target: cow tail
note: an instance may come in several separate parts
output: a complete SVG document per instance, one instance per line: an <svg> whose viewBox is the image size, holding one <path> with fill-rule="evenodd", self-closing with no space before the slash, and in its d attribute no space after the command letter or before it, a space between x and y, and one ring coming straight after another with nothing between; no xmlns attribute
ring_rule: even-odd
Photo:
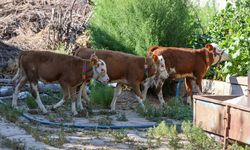
<svg viewBox="0 0 250 150"><path fill-rule="evenodd" d="M19 54L18 61L18 68L17 72L13 78L12 77L12 82L16 82L17 78L18 80L21 75L22 75L23 71L23 68L21 64L21 61L23 53L22 52Z"/></svg>

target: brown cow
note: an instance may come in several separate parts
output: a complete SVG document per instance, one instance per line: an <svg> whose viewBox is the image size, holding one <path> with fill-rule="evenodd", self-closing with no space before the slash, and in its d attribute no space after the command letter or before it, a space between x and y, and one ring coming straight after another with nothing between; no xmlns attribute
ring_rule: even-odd
<svg viewBox="0 0 250 150"><path fill-rule="evenodd" d="M78 48L74 54L82 58L87 58L95 52L97 56L105 61L107 66L108 74L111 82L118 82L117 86L115 89L113 99L111 105L111 110L115 110L115 104L118 96L121 92L121 87L123 83L131 87L135 93L137 99L144 109L144 106L142 98L143 98L140 88L140 84L143 82L147 82L151 80L157 73L159 77L164 79L168 77L168 73L166 72L164 60L162 56L151 55L146 58L132 55L121 52L106 50L102 50L94 51L93 49L85 48ZM86 93L86 90L83 90L85 100L90 101ZM78 98L79 106L81 101L81 94ZM81 88L84 89L84 87Z"/></svg>
<svg viewBox="0 0 250 150"><path fill-rule="evenodd" d="M37 104L44 114L48 112L42 103L40 98L37 86L39 80L44 81L50 83L55 82L59 83L63 91L63 99L53 106L54 109L62 105L70 96L72 100L72 111L73 115L77 114L75 103L76 99L77 87L81 85L82 83L94 78L100 81L100 82L107 83L109 79L107 72L106 65L104 61L97 58L95 54L91 55L90 60L82 59L72 56L45 51L22 51L19 57L19 67L17 73L13 79L14 83L17 81L14 94L13 95L12 106L15 107L17 106L17 102L18 94L20 90L27 81L30 83L31 91L32 96L36 99Z"/></svg>
<svg viewBox="0 0 250 150"><path fill-rule="evenodd" d="M192 81L193 80L195 80L196 84L197 91L201 94L202 94L202 87L201 82L210 66L215 64L221 61L223 61L228 59L228 54L224 52L225 51L219 49L217 44L211 43L213 44L207 44L204 48L200 49L183 48L169 47L153 46L148 48L148 52L150 53L154 53L158 55L162 55L164 57L167 71L168 71L170 76L168 77L171 79L176 79L185 78L185 84L187 95L187 103L191 103ZM157 94L159 99L163 99L162 91L162 87L165 80L163 79L158 79L155 85L157 89ZM145 90L146 92L151 85L152 87L152 84L147 84L145 85Z"/></svg>

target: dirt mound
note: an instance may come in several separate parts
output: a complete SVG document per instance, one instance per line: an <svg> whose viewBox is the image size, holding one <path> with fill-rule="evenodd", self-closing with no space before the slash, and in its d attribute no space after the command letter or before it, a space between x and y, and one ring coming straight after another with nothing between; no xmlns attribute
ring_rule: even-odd
<svg viewBox="0 0 250 150"><path fill-rule="evenodd" d="M0 41L0 78L1 78L5 77L9 75L13 75L14 74L17 67L17 57L20 51L20 49L14 46L10 45L7 44Z"/></svg>
<svg viewBox="0 0 250 150"><path fill-rule="evenodd" d="M91 14L91 8L89 4L88 0L58 0L54 1L48 0L8 0L0 2L0 14L1 18L0 25L0 40L5 40L9 43L21 48L21 49L38 50L43 50L54 49L60 43L66 43L67 48L73 43L74 43L78 35L82 34L86 27L86 24Z"/></svg>

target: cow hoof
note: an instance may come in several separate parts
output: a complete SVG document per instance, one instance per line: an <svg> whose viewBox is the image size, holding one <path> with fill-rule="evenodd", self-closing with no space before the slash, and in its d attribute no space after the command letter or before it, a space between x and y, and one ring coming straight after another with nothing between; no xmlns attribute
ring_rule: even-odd
<svg viewBox="0 0 250 150"><path fill-rule="evenodd" d="M51 108L51 111L56 111L56 107L55 109L53 105Z"/></svg>
<svg viewBox="0 0 250 150"><path fill-rule="evenodd" d="M74 115L72 116L77 116L79 114L77 113L79 112L75 111L71 113Z"/></svg>
<svg viewBox="0 0 250 150"><path fill-rule="evenodd" d="M46 110L44 110L42 111L43 115L49 114L48 113L48 111Z"/></svg>
<svg viewBox="0 0 250 150"><path fill-rule="evenodd" d="M12 108L17 109L18 109L17 104L12 104Z"/></svg>

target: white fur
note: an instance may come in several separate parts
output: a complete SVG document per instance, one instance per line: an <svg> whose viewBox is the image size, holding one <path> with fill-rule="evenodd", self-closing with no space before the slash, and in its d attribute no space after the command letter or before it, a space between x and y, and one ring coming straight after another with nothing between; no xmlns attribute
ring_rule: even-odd
<svg viewBox="0 0 250 150"><path fill-rule="evenodd" d="M114 91L114 95L111 103L111 107L110 105L112 111L116 110L115 109L116 102L118 97L121 93L122 89L121 84L118 84Z"/></svg>
<svg viewBox="0 0 250 150"><path fill-rule="evenodd" d="M46 108L44 106L41 101L37 86L38 85L36 85L32 83L31 84L31 85L33 89L36 93L36 101L38 105L38 106L42 111L45 115L47 112Z"/></svg>

